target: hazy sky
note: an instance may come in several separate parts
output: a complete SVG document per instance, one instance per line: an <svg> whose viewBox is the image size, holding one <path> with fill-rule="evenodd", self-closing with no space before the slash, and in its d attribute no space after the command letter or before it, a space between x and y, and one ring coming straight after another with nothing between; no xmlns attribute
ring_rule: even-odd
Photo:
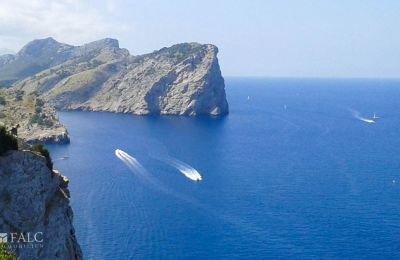
<svg viewBox="0 0 400 260"><path fill-rule="evenodd" d="M62 42L78 45L101 38L110 37L119 39L121 47L129 49L132 54L142 54L180 42L214 43L220 50L219 56L222 72L226 76L360 77L400 77L400 0L330 0L278 0L274 1L258 0L200 0L196 1L184 0L145 1L111 0L56 0L52 1L32 0L0 0L0 48L17 50L32 39L51 36Z"/></svg>

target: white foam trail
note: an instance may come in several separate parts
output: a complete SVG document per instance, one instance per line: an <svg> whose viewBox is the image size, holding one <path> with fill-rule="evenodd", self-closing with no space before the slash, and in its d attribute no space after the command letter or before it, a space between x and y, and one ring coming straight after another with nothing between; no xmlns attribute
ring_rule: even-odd
<svg viewBox="0 0 400 260"><path fill-rule="evenodd" d="M164 161L177 169L188 178L194 181L201 181L202 179L202 177L198 171L189 165L172 157L168 156Z"/></svg>
<svg viewBox="0 0 400 260"><path fill-rule="evenodd" d="M184 176L193 181L200 181L202 180L202 176L200 174L196 169L189 165L169 155L167 150L163 144L159 142L156 141L152 141L148 146L148 150L152 151L148 153L151 157L158 160L168 164L176 169L181 172ZM154 147L158 147L155 150Z"/></svg>
<svg viewBox="0 0 400 260"><path fill-rule="evenodd" d="M123 163L127 165L129 169L144 180L154 188L158 190L174 196L175 197L185 201L190 202L194 204L195 202L183 195L170 189L161 183L149 172L133 157L127 153L119 149L115 149L115 154ZM201 180L201 175L200 178Z"/></svg>
<svg viewBox="0 0 400 260"><path fill-rule="evenodd" d="M53 159L53 161L57 161L70 159L69 158L69 156L65 156L55 159Z"/></svg>
<svg viewBox="0 0 400 260"><path fill-rule="evenodd" d="M178 192L169 189L162 184L153 179L152 176L136 159L120 149L115 149L115 155L129 167L133 172L137 173L146 178L149 183L153 185L153 187L172 196L192 205L198 210L208 216L212 216L227 222L238 227L247 232L253 235L258 235L263 229L251 223L246 222L241 219L234 216L227 215L217 209L213 209L206 205L196 200ZM174 158L167 156L166 158L162 159L158 157L157 159L164 161L181 171L184 175L190 179L195 180L201 180L202 178L198 171L189 165ZM254 233L255 229L258 232Z"/></svg>
<svg viewBox="0 0 400 260"><path fill-rule="evenodd" d="M124 164L128 166L128 168L143 180L147 181L147 183L151 184L153 187L164 192L172 194L172 193L175 193L161 183L157 181L152 174L147 171L139 162L137 159L125 152L119 149L115 149L115 154ZM179 194L173 194L177 197L181 197L181 195Z"/></svg>
<svg viewBox="0 0 400 260"><path fill-rule="evenodd" d="M116 149L115 151L115 155L122 161L134 172L143 177L147 178L149 177L145 169L136 159L125 152L119 149Z"/></svg>
<svg viewBox="0 0 400 260"><path fill-rule="evenodd" d="M375 121L374 120L365 118L360 115L360 112L353 110L351 110L352 113L355 118L364 122L368 123L372 124L370 123L375 123Z"/></svg>

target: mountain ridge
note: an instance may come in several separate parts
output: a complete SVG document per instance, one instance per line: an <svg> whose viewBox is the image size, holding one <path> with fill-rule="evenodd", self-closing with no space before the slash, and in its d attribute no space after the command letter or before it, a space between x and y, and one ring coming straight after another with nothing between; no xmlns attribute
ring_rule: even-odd
<svg viewBox="0 0 400 260"><path fill-rule="evenodd" d="M229 109L226 98L224 80L222 76L217 57L218 48L212 44L184 43L176 44L169 47L165 47L147 54L139 55L131 55L128 50L119 48L118 40L109 38L103 39L80 46L76 46L60 43L50 37L30 42L19 52L6 62L4 57L0 56L0 83L12 79L12 88L24 91L28 93L36 92L47 102L56 108L62 110L85 110L130 113L140 115L154 114L185 115L195 116L205 114L214 116L227 114ZM25 62L21 69L18 65ZM31 58L37 56L38 61ZM8 77L4 76L8 70ZM15 71L11 70L16 67Z"/></svg>

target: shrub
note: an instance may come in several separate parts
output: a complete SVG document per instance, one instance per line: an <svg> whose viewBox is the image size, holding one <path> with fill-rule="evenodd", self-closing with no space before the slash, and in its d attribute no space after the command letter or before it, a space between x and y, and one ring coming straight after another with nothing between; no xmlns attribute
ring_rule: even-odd
<svg viewBox="0 0 400 260"><path fill-rule="evenodd" d="M17 259L14 253L8 248L8 244L3 242L1 243L0 244L0 260L12 260Z"/></svg>
<svg viewBox="0 0 400 260"><path fill-rule="evenodd" d="M54 126L54 125L53 121L49 118L45 117L42 121L43 121L42 124L44 126L49 128L53 126Z"/></svg>
<svg viewBox="0 0 400 260"><path fill-rule="evenodd" d="M89 62L91 65L96 67L102 64L102 62L96 59L92 60Z"/></svg>
<svg viewBox="0 0 400 260"><path fill-rule="evenodd" d="M40 114L35 113L31 118L29 122L31 124L39 124L39 126L42 122L42 119L40 115Z"/></svg>
<svg viewBox="0 0 400 260"><path fill-rule="evenodd" d="M71 74L70 72L65 70L60 70L62 71L57 71L56 73L59 77L64 78L70 76Z"/></svg>
<svg viewBox="0 0 400 260"><path fill-rule="evenodd" d="M16 137L11 134L7 132L6 128L2 126L0 126L0 155L2 155L8 151L11 150L18 150L18 141Z"/></svg>
<svg viewBox="0 0 400 260"><path fill-rule="evenodd" d="M38 98L36 98L36 107L40 107L44 106L44 101L42 99Z"/></svg>
<svg viewBox="0 0 400 260"><path fill-rule="evenodd" d="M40 154L46 158L46 162L47 166L51 171L53 170L53 166L52 159L51 159L49 151L41 144L35 144L37 145L33 145L31 149L32 151L40 153Z"/></svg>
<svg viewBox="0 0 400 260"><path fill-rule="evenodd" d="M24 95L25 95L25 92L21 90L17 90L15 93L15 99L16 101L20 101L22 100Z"/></svg>
<svg viewBox="0 0 400 260"><path fill-rule="evenodd" d="M6 104L6 100L4 96L0 96L0 105L5 105Z"/></svg>
<svg viewBox="0 0 400 260"><path fill-rule="evenodd" d="M35 112L30 119L29 122L31 125L34 124L42 125L51 127L52 125L53 124L48 122L50 119L47 118L46 114L42 113L39 113Z"/></svg>

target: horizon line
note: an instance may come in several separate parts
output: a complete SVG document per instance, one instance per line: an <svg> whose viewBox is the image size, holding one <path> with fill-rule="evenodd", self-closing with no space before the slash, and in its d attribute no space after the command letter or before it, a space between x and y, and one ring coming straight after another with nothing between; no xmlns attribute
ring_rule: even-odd
<svg viewBox="0 0 400 260"><path fill-rule="evenodd" d="M267 79L318 79L331 79L346 80L351 79L355 80L359 79L380 80L400 80L400 76L286 76L256 75L223 75L224 78L246 78Z"/></svg>

